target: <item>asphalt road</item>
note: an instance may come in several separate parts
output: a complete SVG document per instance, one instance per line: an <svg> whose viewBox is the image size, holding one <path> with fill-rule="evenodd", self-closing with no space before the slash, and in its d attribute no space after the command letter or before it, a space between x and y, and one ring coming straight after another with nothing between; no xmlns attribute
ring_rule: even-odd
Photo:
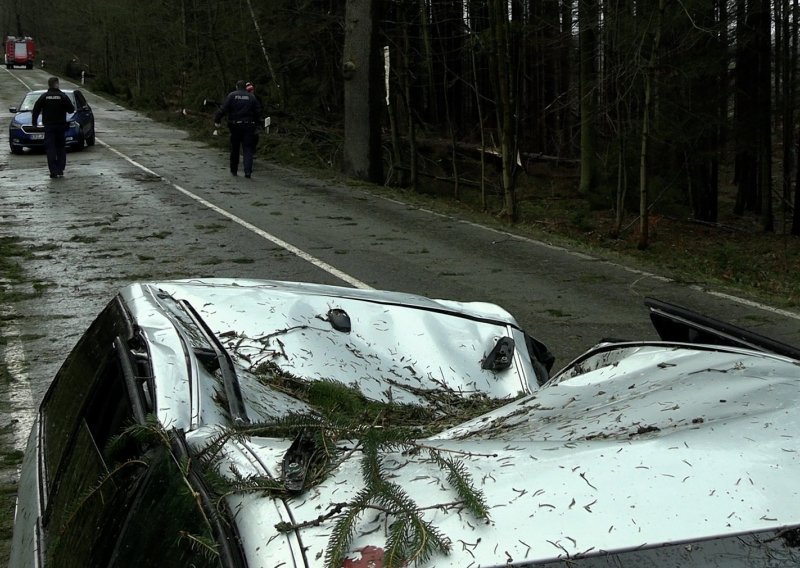
<svg viewBox="0 0 800 568"><path fill-rule="evenodd" d="M521 326L552 349L559 368L603 337L654 338L642 301L647 295L679 304L800 346L800 315L750 303L544 243L500 232L383 197L367 188L332 184L257 159L253 180L229 176L226 152L189 139L185 133L123 108L105 98L85 92L96 114L97 144L81 152L70 152L64 179L49 179L44 154L11 155L7 150L0 152L0 237L17 237L37 254L24 264L30 278L46 285L40 297L0 306L0 359L11 370L12 382L0 389L0 399L10 411L3 419L16 422L14 445L23 446L29 419L56 370L84 329L119 288L133 281L199 277L239 277L289 280L405 291L438 298L498 303L515 315ZM17 103L28 89L44 87L48 75L43 70L0 70L0 102L5 109ZM62 79L62 88L74 86Z"/></svg>

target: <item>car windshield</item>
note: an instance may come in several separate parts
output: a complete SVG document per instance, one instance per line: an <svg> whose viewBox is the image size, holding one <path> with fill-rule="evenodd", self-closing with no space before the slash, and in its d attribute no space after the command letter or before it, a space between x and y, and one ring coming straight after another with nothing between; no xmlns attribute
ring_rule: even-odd
<svg viewBox="0 0 800 568"><path fill-rule="evenodd" d="M34 105L38 99L43 93L43 91L32 91L25 96L18 109L18 112L32 111ZM78 108L75 100L75 96L73 91L64 91L69 97L75 107Z"/></svg>

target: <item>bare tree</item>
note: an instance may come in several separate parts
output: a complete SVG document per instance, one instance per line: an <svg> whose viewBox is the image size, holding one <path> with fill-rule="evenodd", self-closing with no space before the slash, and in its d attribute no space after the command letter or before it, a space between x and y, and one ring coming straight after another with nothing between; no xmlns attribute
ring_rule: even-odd
<svg viewBox="0 0 800 568"><path fill-rule="evenodd" d="M266 48L264 40L251 0L247 0L247 3L254 28L256 32L263 57L268 69L274 85L278 92L282 93L279 82Z"/></svg>

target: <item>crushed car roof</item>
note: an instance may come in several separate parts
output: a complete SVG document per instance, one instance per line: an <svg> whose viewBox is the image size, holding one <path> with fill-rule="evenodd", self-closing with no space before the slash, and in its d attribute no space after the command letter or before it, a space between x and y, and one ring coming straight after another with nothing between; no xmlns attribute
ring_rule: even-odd
<svg viewBox="0 0 800 568"><path fill-rule="evenodd" d="M285 373L310 381L332 380L355 386L369 399L402 403L422 403L426 391L445 390L460 396L483 393L496 398L511 398L533 389L539 383L527 351L521 348L502 374L482 367L482 362L501 337L512 337L524 347L526 337L509 313L493 304L438 301L408 294L362 290L303 283L212 279L134 285L121 292L151 346L161 422L188 429L207 423L225 422L212 398L216 383L204 367L191 359L192 371L187 374L181 366L187 351L200 354L214 350L208 339L218 338L221 347L234 361L245 415L257 421L287 413L286 405L297 410L297 404L254 379L253 374L261 365L276 365ZM336 330L333 313L350 321L348 331ZM197 332L206 325L210 334ZM207 380L191 381L193 375Z"/></svg>

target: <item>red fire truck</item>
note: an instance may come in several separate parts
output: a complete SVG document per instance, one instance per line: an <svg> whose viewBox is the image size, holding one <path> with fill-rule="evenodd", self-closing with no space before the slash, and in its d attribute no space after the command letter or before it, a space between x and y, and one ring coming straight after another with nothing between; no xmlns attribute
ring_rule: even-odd
<svg viewBox="0 0 800 568"><path fill-rule="evenodd" d="M32 69L34 65L36 50L35 41L30 37L25 37L7 36L5 43L6 47L5 56L5 63L8 70L16 66L24 66L28 69Z"/></svg>

